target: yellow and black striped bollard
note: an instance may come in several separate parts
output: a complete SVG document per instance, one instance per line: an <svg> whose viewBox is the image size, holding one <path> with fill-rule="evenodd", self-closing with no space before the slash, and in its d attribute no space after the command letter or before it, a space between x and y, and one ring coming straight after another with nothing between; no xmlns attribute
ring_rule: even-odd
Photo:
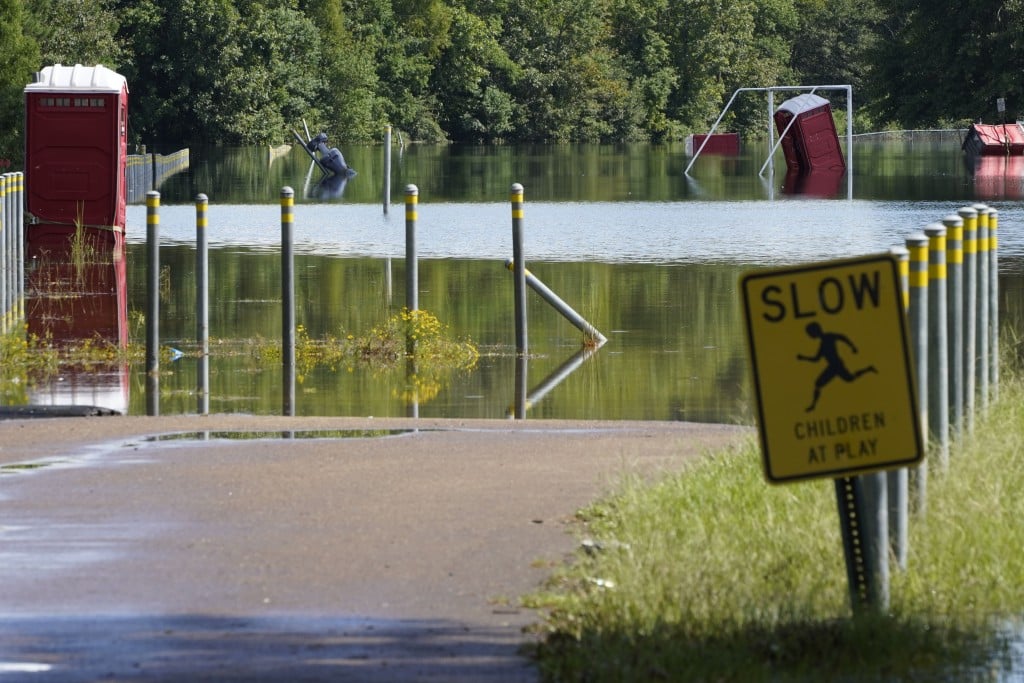
<svg viewBox="0 0 1024 683"><path fill-rule="evenodd" d="M964 426L964 363L963 278L963 219L958 215L949 215L943 219L943 224L946 228L947 293L947 320L949 379L950 421L953 436L958 439L962 437Z"/></svg>
<svg viewBox="0 0 1024 683"><path fill-rule="evenodd" d="M929 242L928 324L930 345L928 359L928 403L930 435L937 447L940 465L944 467L948 464L949 442L948 359L946 300L946 229L941 223L932 223L924 229Z"/></svg>
<svg viewBox="0 0 1024 683"><path fill-rule="evenodd" d="M285 416L295 416L295 376L296 370L295 347L296 338L294 280L294 255L293 251L294 239L294 190L286 185L280 192L281 228L282 318L282 364L283 368L282 411Z"/></svg>
<svg viewBox="0 0 1024 683"><path fill-rule="evenodd" d="M147 252L146 335L146 366L147 388L146 393L147 415L154 416L159 415L159 329L160 249L159 220L160 192L150 190L146 195L147 236L146 241Z"/></svg>
<svg viewBox="0 0 1024 683"><path fill-rule="evenodd" d="M974 424L976 349L977 299L977 233L978 213L973 207L963 207L956 212L963 220L963 354L964 366L963 371L964 385L963 434L968 435L972 433Z"/></svg>

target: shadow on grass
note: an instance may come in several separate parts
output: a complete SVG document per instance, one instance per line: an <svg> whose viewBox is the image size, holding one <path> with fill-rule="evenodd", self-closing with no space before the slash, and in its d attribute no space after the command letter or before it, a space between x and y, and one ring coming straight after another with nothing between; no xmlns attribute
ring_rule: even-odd
<svg viewBox="0 0 1024 683"><path fill-rule="evenodd" d="M663 623L643 634L614 630L585 629L578 636L564 631L550 632L533 653L537 659L545 681L607 681L754 682L758 681L815 683L823 681L861 682L898 681L945 682L1010 680L1005 676L1012 671L1010 641L993 629L968 632L949 630L938 620L918 621L886 616L867 616L854 619L782 624L770 629L760 625L732 628L715 635L696 635L677 625Z"/></svg>

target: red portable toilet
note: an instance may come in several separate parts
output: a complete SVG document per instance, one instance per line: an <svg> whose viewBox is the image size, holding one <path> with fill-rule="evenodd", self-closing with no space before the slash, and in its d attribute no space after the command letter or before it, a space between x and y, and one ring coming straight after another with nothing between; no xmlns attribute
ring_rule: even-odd
<svg viewBox="0 0 1024 683"><path fill-rule="evenodd" d="M845 169L845 163L828 100L813 94L803 94L783 102L774 114L776 129L782 137L781 142L788 168L802 172L818 169Z"/></svg>
<svg viewBox="0 0 1024 683"><path fill-rule="evenodd" d="M123 76L103 66L63 66L57 63L38 72L35 82L25 86L26 125L25 150L26 176L26 209L30 215L27 236L30 256L34 246L73 234L77 222L89 229L95 247L123 245L125 228L128 88Z"/></svg>

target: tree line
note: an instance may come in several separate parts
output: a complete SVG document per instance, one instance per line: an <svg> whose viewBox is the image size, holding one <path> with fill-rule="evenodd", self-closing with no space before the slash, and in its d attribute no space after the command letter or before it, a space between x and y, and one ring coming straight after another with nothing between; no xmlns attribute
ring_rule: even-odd
<svg viewBox="0 0 1024 683"><path fill-rule="evenodd" d="M852 84L856 108L855 130L943 125L996 116L995 98L1005 97L1010 117L1024 104L1020 75L1024 61L1024 0L557 0L0 0L0 157L21 158L23 87L43 65L104 63L127 77L131 94L129 131L132 142L157 145L270 144L290 141L303 120L330 133L333 142L379 140L384 124L391 124L406 140L493 143L638 140L669 141L707 130L736 88L777 85ZM740 97L725 123L726 129L757 134L764 130L764 100Z"/></svg>

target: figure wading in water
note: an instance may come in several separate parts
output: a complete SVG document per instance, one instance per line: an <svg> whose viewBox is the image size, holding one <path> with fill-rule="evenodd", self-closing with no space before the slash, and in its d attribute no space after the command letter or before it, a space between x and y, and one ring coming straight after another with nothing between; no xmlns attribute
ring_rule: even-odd
<svg viewBox="0 0 1024 683"><path fill-rule="evenodd" d="M816 379L812 401L806 412L813 411L818 401L822 388L837 377L847 382L851 382L869 372L878 372L874 366L870 365L855 372L851 372L846 366L839 353L838 343L842 342L850 348L853 353L858 353L857 347L844 334L824 332L818 322L811 322L805 328L809 337L820 340L817 353L813 356L798 354L796 359L811 362L816 362L822 359L826 360L826 367Z"/></svg>

